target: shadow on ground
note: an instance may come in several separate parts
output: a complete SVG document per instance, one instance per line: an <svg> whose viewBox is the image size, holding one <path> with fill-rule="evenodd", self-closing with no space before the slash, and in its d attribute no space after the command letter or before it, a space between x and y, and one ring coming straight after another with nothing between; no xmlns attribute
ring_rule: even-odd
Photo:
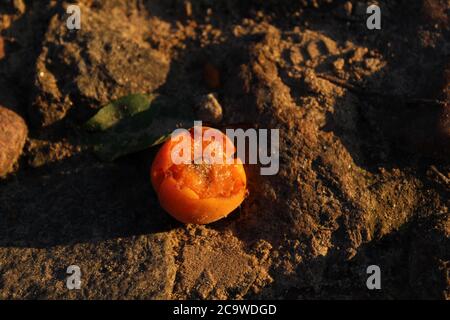
<svg viewBox="0 0 450 320"><path fill-rule="evenodd" d="M119 160L120 165L114 164L103 164L93 159L87 161L76 156L41 168L25 170L16 176L1 182L0 209L0 246L31 247L43 248L47 247L87 242L94 242L121 237L162 232L180 226L159 208L156 195L152 189L146 167L149 153L145 152L130 159Z"/></svg>

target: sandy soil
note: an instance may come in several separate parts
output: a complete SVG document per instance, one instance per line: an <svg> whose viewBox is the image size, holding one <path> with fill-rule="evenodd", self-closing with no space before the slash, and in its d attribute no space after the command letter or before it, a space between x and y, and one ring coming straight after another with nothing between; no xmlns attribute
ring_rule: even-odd
<svg viewBox="0 0 450 320"><path fill-rule="evenodd" d="M359 299L450 299L450 225L449 40L448 1L379 1L382 8L382 31L366 29L366 1L237 1L179 0L81 1L82 30L70 31L65 26L66 1L11 1L0 4L0 104L23 116L30 132L23 153L11 174L0 181L0 299L266 299ZM155 148L108 163L98 161L85 146L80 125L107 101L133 92L156 92L178 99L191 109L199 96L214 92L224 111L223 127L241 123L254 127L281 129L280 172L275 176L260 176L257 167L247 166L250 194L241 207L226 219L207 226L181 225L163 212L150 185L149 170ZM82 290L66 289L66 268L74 263L82 268ZM366 290L367 265L380 265L382 273L382 290Z"/></svg>

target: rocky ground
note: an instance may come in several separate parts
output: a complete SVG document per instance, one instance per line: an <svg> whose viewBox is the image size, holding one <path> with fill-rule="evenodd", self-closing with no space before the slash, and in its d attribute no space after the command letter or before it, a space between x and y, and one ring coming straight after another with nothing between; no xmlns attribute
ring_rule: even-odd
<svg viewBox="0 0 450 320"><path fill-rule="evenodd" d="M0 243L0 299L269 299L362 299L450 299L450 208L449 5L448 0L378 1L382 9L382 30L367 30L366 1L236 1L81 0L82 30L70 31L66 27L65 1L10 0L0 3L0 106L0 133L12 139L0 139ZM155 92L176 98L191 109L200 96L214 92L223 109L222 127L241 123L257 128L280 128L280 173L275 176L259 176L259 169L248 165L249 196L238 210L226 219L207 226L181 225L163 212L150 185L149 170L155 148L108 163L98 161L84 145L80 125L109 100L135 92ZM69 291L66 287L66 267L76 264L82 269L82 289ZM366 267L379 264L382 274L382 290L368 291Z"/></svg>

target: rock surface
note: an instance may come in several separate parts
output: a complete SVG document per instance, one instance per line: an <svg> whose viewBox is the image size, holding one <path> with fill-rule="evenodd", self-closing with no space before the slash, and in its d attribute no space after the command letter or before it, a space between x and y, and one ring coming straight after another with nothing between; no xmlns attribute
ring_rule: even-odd
<svg viewBox="0 0 450 320"><path fill-rule="evenodd" d="M24 120L14 112L4 107L0 106L0 178L5 176L12 171L14 165L17 161L21 154L27 138L28 130Z"/></svg>
<svg viewBox="0 0 450 320"><path fill-rule="evenodd" d="M88 5L81 6L83 25L80 30L68 30L64 22L65 15L56 15L51 19L41 54L38 58L36 70L35 96L29 111L32 119L38 126L48 126L64 118L74 106L80 109L75 110L78 120L89 108L95 108L119 97L133 93L144 93L151 92L164 83L169 69L169 64L165 56L152 49L143 39L146 31L145 22L142 17L132 15L128 17L126 9L120 6L110 8L105 4L100 4L93 9ZM111 14L105 15L106 10Z"/></svg>

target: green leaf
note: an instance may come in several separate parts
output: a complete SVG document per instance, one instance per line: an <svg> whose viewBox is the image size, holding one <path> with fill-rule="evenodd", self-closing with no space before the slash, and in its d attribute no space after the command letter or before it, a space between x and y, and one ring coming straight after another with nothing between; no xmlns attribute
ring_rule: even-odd
<svg viewBox="0 0 450 320"><path fill-rule="evenodd" d="M118 99L106 105L98 111L96 115L86 122L85 129L91 131L104 131L118 124L123 120L143 111L148 110L152 102L156 97L155 95L133 94Z"/></svg>
<svg viewBox="0 0 450 320"><path fill-rule="evenodd" d="M122 156L132 153L137 152L164 142L170 135L172 131L183 126L187 128L193 126L194 115L192 109L188 106L173 99L167 97L156 95L133 94L119 99L108 104L104 107L84 125L85 129L90 132L87 137L89 143L93 148L94 153L102 160L107 161L112 161Z"/></svg>

